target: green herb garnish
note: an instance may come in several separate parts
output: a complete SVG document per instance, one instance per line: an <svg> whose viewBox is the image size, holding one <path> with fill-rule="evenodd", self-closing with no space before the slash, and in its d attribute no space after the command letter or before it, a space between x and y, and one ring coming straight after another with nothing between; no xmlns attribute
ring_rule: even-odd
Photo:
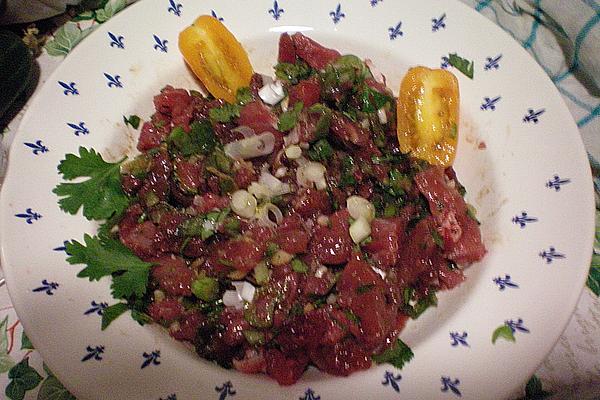
<svg viewBox="0 0 600 400"><path fill-rule="evenodd" d="M114 163L106 162L95 150L79 147L79 156L72 154L67 154L64 160L60 162L58 169L65 180L71 180L83 177L89 177L89 179L81 182L73 183L61 183L54 188L53 192L60 197L59 204L62 210L73 215L77 213L79 209L83 207L83 215L89 220L102 220L107 219L114 215L122 213L129 204L129 200L123 191L121 185L120 165L124 160Z"/></svg>
<svg viewBox="0 0 600 400"><path fill-rule="evenodd" d="M402 369L404 365L410 361L414 356L413 352L408 345L406 345L402 340L398 339L397 340L393 347L386 350L382 353L377 355L372 356L372 358L375 362L379 364L384 363L388 363L399 369Z"/></svg>
<svg viewBox="0 0 600 400"><path fill-rule="evenodd" d="M285 132L291 130L296 124L298 120L300 113L303 108L303 102L297 102L292 108L285 112L280 115L278 123L278 131Z"/></svg>
<svg viewBox="0 0 600 400"><path fill-rule="evenodd" d="M474 61L470 61L457 55L456 53L450 53L449 56L449 64L454 67L461 72L470 79L474 79Z"/></svg>
<svg viewBox="0 0 600 400"><path fill-rule="evenodd" d="M223 106L215 108L210 109L209 114L211 120L218 122L224 123L228 123L237 118L239 118L240 114L241 107L237 104L233 104L225 103Z"/></svg>
<svg viewBox="0 0 600 400"><path fill-rule="evenodd" d="M128 118L124 116L123 115L123 120L125 124L131 126L135 129L138 129L139 126L141 121L140 117L136 115L130 115Z"/></svg>
<svg viewBox="0 0 600 400"><path fill-rule="evenodd" d="M280 79L288 82L293 85L297 84L300 81L306 79L312 75L313 69L304 62L300 61L294 64L288 63L278 63L274 68L276 77Z"/></svg>

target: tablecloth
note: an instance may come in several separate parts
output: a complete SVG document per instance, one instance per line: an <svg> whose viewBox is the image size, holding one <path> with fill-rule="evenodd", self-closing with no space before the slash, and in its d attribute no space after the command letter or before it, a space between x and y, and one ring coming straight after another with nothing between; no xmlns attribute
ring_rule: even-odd
<svg viewBox="0 0 600 400"><path fill-rule="evenodd" d="M536 0L462 0L511 34L538 62L551 78L562 95L578 126L590 159L597 193L600 193L600 131L600 4L593 0L552 1ZM532 399L550 396L555 399L600 399L600 282L600 244L594 254L587 286L582 293L573 317L554 348L523 391L524 398ZM44 365L38 353L33 349L19 322L5 287L0 287L0 394L14 399L63 400L74 399ZM127 5L127 0L98 0L98 8L86 10L80 7L67 18L64 14L56 18L58 29L48 38L40 37L34 25L24 32L25 41L33 47L46 41L38 60L41 73L39 87L73 47L98 25L104 22ZM6 10L0 17L0 23L30 21L64 12L68 4L75 4L77 0L32 0L32 7L25 11L21 0L6 0ZM4 131L0 151L0 181L2 177L2 164L27 105ZM372 7L385 0L370 0ZM597 222L597 237L600 236L600 227Z"/></svg>

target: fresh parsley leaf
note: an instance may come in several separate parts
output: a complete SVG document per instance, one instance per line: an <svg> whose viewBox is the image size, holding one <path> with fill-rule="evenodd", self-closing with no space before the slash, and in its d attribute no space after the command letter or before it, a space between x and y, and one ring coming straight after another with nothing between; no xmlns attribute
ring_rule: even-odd
<svg viewBox="0 0 600 400"><path fill-rule="evenodd" d="M105 330L112 322L128 310L129 308L127 304L119 302L104 309L102 315L101 330Z"/></svg>
<svg viewBox="0 0 600 400"><path fill-rule="evenodd" d="M135 129L138 129L139 126L141 121L140 117L136 115L130 115L128 118L124 116L123 115L123 120L126 125L130 125L131 126Z"/></svg>
<svg viewBox="0 0 600 400"><path fill-rule="evenodd" d="M276 77L280 79L288 82L293 85L297 84L300 81L306 79L312 75L313 69L307 65L304 61L299 61L294 64L288 63L278 63L274 68Z"/></svg>
<svg viewBox="0 0 600 400"><path fill-rule="evenodd" d="M303 102L298 102L294 104L293 108L281 114L279 118L278 125L278 131L285 132L291 130L296 124L298 120L299 115L303 108Z"/></svg>
<svg viewBox="0 0 600 400"><path fill-rule="evenodd" d="M413 351L402 340L398 339L393 347L386 350L382 353L377 355L372 356L372 358L375 362L379 364L384 363L388 363L399 369L402 369L404 365L410 361L414 356Z"/></svg>
<svg viewBox="0 0 600 400"><path fill-rule="evenodd" d="M9 370L8 377L10 381L5 390L6 396L12 400L22 400L24 397L26 392L33 389L39 385L43 378L41 376L35 369L29 366L29 357L25 357L24 359Z"/></svg>
<svg viewBox="0 0 600 400"><path fill-rule="evenodd" d="M502 338L508 341L510 341L515 342L516 340L514 334L512 330L508 325L504 324L499 327L495 329L492 335L492 343L495 344L495 342L499 339L497 338Z"/></svg>
<svg viewBox="0 0 600 400"><path fill-rule="evenodd" d="M66 243L66 251L69 255L66 261L72 264L86 264L87 266L78 273L77 277L87 277L90 281L97 280L110 275L114 276L111 287L114 298L127 298L133 296L142 296L146 291L151 264L141 260L119 241L113 239L93 237L86 234L84 238L85 245L73 240Z"/></svg>
<svg viewBox="0 0 600 400"><path fill-rule="evenodd" d="M225 103L223 106L215 108L210 109L209 114L211 120L218 122L225 123L230 122L240 116L240 111L241 107L237 104L233 104Z"/></svg>
<svg viewBox="0 0 600 400"><path fill-rule="evenodd" d="M313 144L308 151L308 157L313 161L319 161L326 162L332 158L334 151L332 147L326 139L321 139Z"/></svg>
<svg viewBox="0 0 600 400"><path fill-rule="evenodd" d="M589 274L587 280L587 285L590 289L596 296L600 296L600 255L594 253L592 257L592 262L590 267Z"/></svg>
<svg viewBox="0 0 600 400"><path fill-rule="evenodd" d="M83 208L83 215L89 220L104 220L115 214L119 214L129 205L129 199L123 191L121 185L120 166L124 159L116 163L105 162L101 155L94 150L79 147L79 156L72 154L67 154L57 167L65 180L71 180L82 177L89 177L89 179L81 182L73 183L61 183L54 188L53 192L60 197L59 204L62 210L71 214L76 214L80 208Z"/></svg>
<svg viewBox="0 0 600 400"><path fill-rule="evenodd" d="M456 53L451 53L453 54L449 54L449 64L457 69L470 79L474 79L474 61L470 61L457 55Z"/></svg>
<svg viewBox="0 0 600 400"><path fill-rule="evenodd" d="M151 317L148 315L134 308L134 309L131 310L131 315L132 319L136 321L140 325L142 326L153 321Z"/></svg>
<svg viewBox="0 0 600 400"><path fill-rule="evenodd" d="M241 106L243 106L253 101L254 99L249 87L242 87L237 90L236 97L236 103Z"/></svg>

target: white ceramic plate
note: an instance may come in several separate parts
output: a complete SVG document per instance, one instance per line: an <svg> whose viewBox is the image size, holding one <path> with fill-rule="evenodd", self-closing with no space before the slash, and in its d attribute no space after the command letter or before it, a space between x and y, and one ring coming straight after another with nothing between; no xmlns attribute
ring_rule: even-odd
<svg viewBox="0 0 600 400"><path fill-rule="evenodd" d="M460 3L438 0L419 1L247 0L145 0L132 6L101 27L74 50L51 77L31 105L10 154L9 168L1 199L2 260L14 305L31 339L51 369L79 399L294 399L311 400L353 399L439 398L500 399L508 396L521 387L554 344L568 320L584 282L590 260L593 230L593 194L589 168L576 126L552 83L522 48L496 26ZM443 57L454 52L475 62L474 81L458 73L462 95L459 155L455 166L468 191L468 200L477 207L489 255L467 271L468 281L456 290L440 295L440 305L409 324L401 337L414 349L415 359L400 372L386 364L341 379L310 370L295 386L283 388L263 376L250 376L222 369L197 357L194 353L154 326L141 327L129 318L121 318L102 333L99 314L103 304L112 304L108 279L95 284L75 277L80 267L66 264L62 241L82 238L84 232L94 233L96 227L81 216L74 217L61 212L51 191L60 180L56 168L65 153L75 153L79 146L92 147L113 159L131 151L136 134L123 126L122 115L137 114L147 118L152 113L152 97L165 85L197 87L177 50L177 34L204 12L220 16L248 50L255 70L269 74L276 58L279 32L299 29L328 46L373 60L395 89L409 65L448 66ZM514 332L516 342L490 340L494 331L505 324Z"/></svg>

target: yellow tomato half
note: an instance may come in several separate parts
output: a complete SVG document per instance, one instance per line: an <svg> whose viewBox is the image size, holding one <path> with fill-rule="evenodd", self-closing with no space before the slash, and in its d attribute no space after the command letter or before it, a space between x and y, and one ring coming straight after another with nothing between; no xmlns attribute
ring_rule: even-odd
<svg viewBox="0 0 600 400"><path fill-rule="evenodd" d="M457 141L457 131L459 120L459 91L457 78L450 72L440 69L431 69L420 66L410 69L401 82L397 111L397 133L401 151L405 153L411 153L414 157L425 160L431 164L447 167L453 163L456 151Z"/></svg>
<svg viewBox="0 0 600 400"><path fill-rule="evenodd" d="M217 98L222 99L230 103L234 103L236 99L236 93L239 88L249 86L253 71L247 54L242 46L233 35L222 23L212 16L202 15L195 20L193 24L179 34L179 48L186 62L212 95Z"/></svg>

